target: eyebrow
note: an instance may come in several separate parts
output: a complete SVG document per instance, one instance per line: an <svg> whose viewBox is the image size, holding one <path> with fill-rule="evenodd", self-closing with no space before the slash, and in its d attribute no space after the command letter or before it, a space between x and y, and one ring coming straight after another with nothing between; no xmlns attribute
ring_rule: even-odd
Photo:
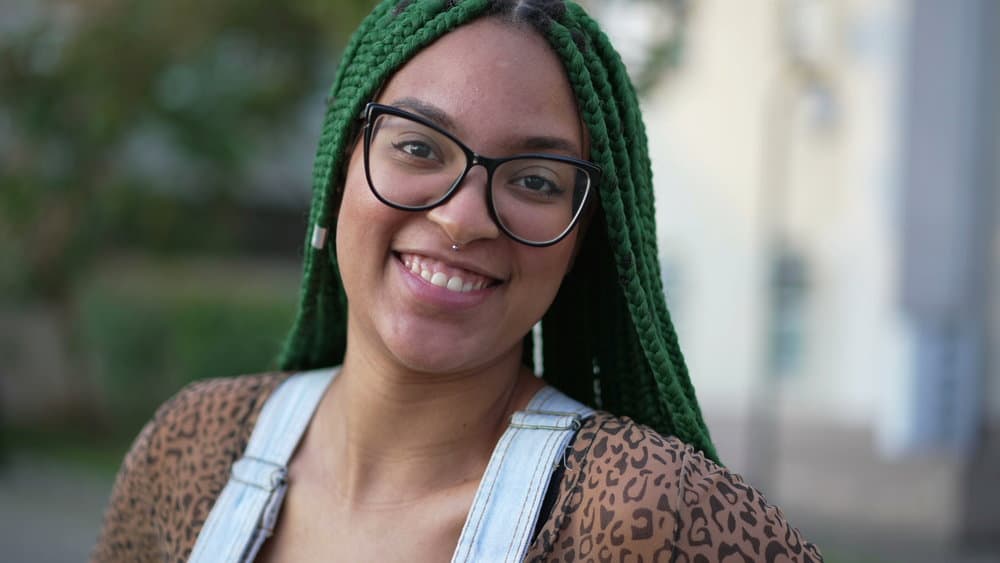
<svg viewBox="0 0 1000 563"><path fill-rule="evenodd" d="M526 150L539 151L549 151L554 150L569 153L574 155L579 153L579 147L574 143L560 137L542 136L537 137L530 137L524 140L521 144Z"/></svg>
<svg viewBox="0 0 1000 563"><path fill-rule="evenodd" d="M412 111L417 113L449 131L454 131L455 127L454 123L445 111L425 101L410 96L393 101L392 106ZM574 155L580 152L579 146L575 143L562 137L548 136L532 136L520 140L518 144L519 149L530 151L559 151Z"/></svg>
<svg viewBox="0 0 1000 563"><path fill-rule="evenodd" d="M431 104L412 97L407 97L394 101L391 105L398 108L413 111L434 122L438 125L448 130L454 130L454 124L446 112Z"/></svg>

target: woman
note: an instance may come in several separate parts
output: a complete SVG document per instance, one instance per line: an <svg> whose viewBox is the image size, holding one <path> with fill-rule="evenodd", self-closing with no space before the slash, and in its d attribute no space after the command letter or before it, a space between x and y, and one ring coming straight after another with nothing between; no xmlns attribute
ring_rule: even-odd
<svg viewBox="0 0 1000 563"><path fill-rule="evenodd" d="M818 561L822 558L755 490L718 465L677 345L659 283L648 156L636 98L619 59L597 27L575 4L558 0L385 0L363 23L349 45L333 88L317 159L302 305L282 360L289 372L341 365L306 375L272 374L194 384L164 406L136 440L115 486L94 560L434 561L555 560L715 561L724 559ZM636 421L593 410L545 388L546 382L584 403L633 417ZM536 323L541 319L541 366L533 366ZM519 457L525 443L543 444L549 453ZM312 388L291 398L293 384Z"/></svg>

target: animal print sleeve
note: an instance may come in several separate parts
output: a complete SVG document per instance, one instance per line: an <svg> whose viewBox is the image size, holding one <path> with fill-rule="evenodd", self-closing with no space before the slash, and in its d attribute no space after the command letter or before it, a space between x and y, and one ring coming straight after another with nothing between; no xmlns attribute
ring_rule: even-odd
<svg viewBox="0 0 1000 563"><path fill-rule="evenodd" d="M158 409L154 418L142 431L124 461L113 489L100 537L91 557L92 561L106 562L187 561L201 527L228 478L230 466L243 452L263 403L273 390L289 374L264 374L260 375L199 381L188 386Z"/></svg>
<svg viewBox="0 0 1000 563"><path fill-rule="evenodd" d="M741 477L707 459L689 447L685 457L678 490L680 495L679 504L680 524L676 548L679 553L685 555L678 561L786 561L808 563L821 562L823 558L816 546L804 540L799 531L788 523L779 508L769 505L761 493L744 482Z"/></svg>
<svg viewBox="0 0 1000 563"><path fill-rule="evenodd" d="M600 412L584 424L563 460L564 471L551 512L541 525L526 559L531 562L606 561L709 563L718 561L763 562L821 562L822 558L815 546L804 541L798 531L789 525L776 507L768 506L759 493L734 474L707 459L690 446L673 437L665 437L629 419Z"/></svg>
<svg viewBox="0 0 1000 563"><path fill-rule="evenodd" d="M124 460L113 488L98 541L91 555L91 562L132 561L163 561L165 556L157 549L157 535L150 515L153 504L151 497L152 485L150 478L152 473L149 469L149 445L157 424L155 418L143 428Z"/></svg>

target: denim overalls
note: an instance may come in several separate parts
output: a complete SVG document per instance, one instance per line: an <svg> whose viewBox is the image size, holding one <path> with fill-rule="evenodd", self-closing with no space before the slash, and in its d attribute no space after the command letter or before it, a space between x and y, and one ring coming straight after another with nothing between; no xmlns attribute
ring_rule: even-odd
<svg viewBox="0 0 1000 563"><path fill-rule="evenodd" d="M583 420L593 415L594 411L550 387L545 387L534 396L524 410L514 413L509 426L497 444L478 488L453 556L452 562L518 562L525 557L551 477L570 441ZM189 561L199 563L252 562L264 542L273 532L287 487L287 465L325 390L337 373L337 367L295 374L280 385L264 405L242 458L233 464L230 479L217 500L198 537Z"/></svg>

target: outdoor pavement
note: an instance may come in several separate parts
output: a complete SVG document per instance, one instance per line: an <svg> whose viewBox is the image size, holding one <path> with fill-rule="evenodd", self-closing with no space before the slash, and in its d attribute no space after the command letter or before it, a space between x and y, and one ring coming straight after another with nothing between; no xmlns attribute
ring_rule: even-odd
<svg viewBox="0 0 1000 563"><path fill-rule="evenodd" d="M45 459L21 454L10 454L0 466L0 560L11 563L65 563L86 561L95 542L103 511L113 480L112 476L99 476L87 471L61 466Z"/></svg>

